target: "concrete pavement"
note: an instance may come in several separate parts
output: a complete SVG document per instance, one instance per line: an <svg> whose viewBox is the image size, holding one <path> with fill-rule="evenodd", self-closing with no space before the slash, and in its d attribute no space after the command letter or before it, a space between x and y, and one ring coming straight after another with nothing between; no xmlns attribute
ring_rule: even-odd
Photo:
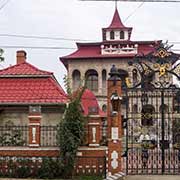
<svg viewBox="0 0 180 180"><path fill-rule="evenodd" d="M127 180L180 180L180 175L135 175L131 176L127 176L126 179Z"/></svg>

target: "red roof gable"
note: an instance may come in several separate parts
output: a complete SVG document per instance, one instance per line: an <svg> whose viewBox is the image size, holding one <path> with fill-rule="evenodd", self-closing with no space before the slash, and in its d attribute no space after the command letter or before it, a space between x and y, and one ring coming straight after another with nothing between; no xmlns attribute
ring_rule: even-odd
<svg viewBox="0 0 180 180"><path fill-rule="evenodd" d="M105 117L106 115L100 108L98 104L97 100L94 94L88 89L86 89L83 94L81 100L81 104L83 111L84 115L88 115L93 114L98 115L102 117ZM95 112L94 113L92 112L94 108Z"/></svg>
<svg viewBox="0 0 180 180"><path fill-rule="evenodd" d="M22 63L6 68L2 70L0 70L0 76L19 75L41 75L39 76L46 75L50 75L54 74L52 72L48 72L46 71L40 70L34 66L26 62Z"/></svg>
<svg viewBox="0 0 180 180"><path fill-rule="evenodd" d="M63 90L52 77L47 77L43 78L40 77L36 78L0 78L0 85L1 83L0 90L0 104L57 104L66 103L67 99L65 94Z"/></svg>

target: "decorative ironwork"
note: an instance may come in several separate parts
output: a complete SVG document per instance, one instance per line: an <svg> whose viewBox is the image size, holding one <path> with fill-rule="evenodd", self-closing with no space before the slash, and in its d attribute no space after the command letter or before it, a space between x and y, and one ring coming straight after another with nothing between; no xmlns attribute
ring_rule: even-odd
<svg viewBox="0 0 180 180"><path fill-rule="evenodd" d="M3 146L27 146L28 144L29 134L29 130L28 126L18 126L12 125L14 126L0 126L0 145Z"/></svg>
<svg viewBox="0 0 180 180"><path fill-rule="evenodd" d="M180 174L180 143L177 139L179 131L176 121L179 122L180 112L180 89L173 84L173 75L180 81L180 63L175 64L180 56L169 51L172 46L168 46L167 44L162 44L153 52L146 55L136 56L132 62L128 64L135 67L138 73L139 77L136 84L131 84L131 87L127 86L123 88L124 95L123 99L129 99L125 102L126 106L125 118L127 126L125 126L126 132L126 172L128 174ZM136 104L137 108L133 108Z"/></svg>
<svg viewBox="0 0 180 180"><path fill-rule="evenodd" d="M57 132L58 126L41 126L41 142L40 140L42 148L43 146L47 147L51 146L50 147L56 146L55 147L59 144L57 144Z"/></svg>
<svg viewBox="0 0 180 180"><path fill-rule="evenodd" d="M179 55L173 53L168 51L171 46L161 44L156 50L156 51L151 53L147 55L136 56L133 62L129 62L129 65L136 67L140 75L140 77L139 81L134 87L134 88L140 86L140 85L145 89L151 89L156 87L167 88L171 86L172 84L167 77L167 75L174 75L179 81L180 79L180 63L174 65L177 60L179 59ZM160 79L158 80L153 82L154 77L155 79L155 74L156 75L156 79ZM160 76L157 77L156 73Z"/></svg>
<svg viewBox="0 0 180 180"><path fill-rule="evenodd" d="M147 149L142 149L142 156L141 154L142 158L142 165L144 169L145 167L146 169L148 160L149 156L148 151Z"/></svg>

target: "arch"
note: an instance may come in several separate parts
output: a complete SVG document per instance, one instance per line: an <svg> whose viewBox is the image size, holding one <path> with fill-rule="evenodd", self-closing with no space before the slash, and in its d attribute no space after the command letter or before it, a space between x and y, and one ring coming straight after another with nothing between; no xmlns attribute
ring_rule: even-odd
<svg viewBox="0 0 180 180"><path fill-rule="evenodd" d="M98 74L96 70L92 69L88 70L85 74L85 76L87 83L87 88L91 90L92 91L97 92L98 90Z"/></svg>
<svg viewBox="0 0 180 180"><path fill-rule="evenodd" d="M102 88L105 89L106 89L107 85L106 87L107 81L106 83L107 77L107 72L104 68L102 71Z"/></svg>
<svg viewBox="0 0 180 180"><path fill-rule="evenodd" d="M77 70L74 70L72 74L73 84L73 89L76 90L80 85L81 74L79 70L75 69Z"/></svg>
<svg viewBox="0 0 180 180"><path fill-rule="evenodd" d="M155 110L154 106L153 106L149 104L146 104L148 105L144 105L142 108L141 115L141 122L142 126L153 126L153 115L155 111Z"/></svg>
<svg viewBox="0 0 180 180"><path fill-rule="evenodd" d="M138 79L138 74L137 69L133 69L132 72L133 85L135 85L137 83Z"/></svg>
<svg viewBox="0 0 180 180"><path fill-rule="evenodd" d="M103 104L102 109L104 112L107 112L107 105L105 104Z"/></svg>
<svg viewBox="0 0 180 180"><path fill-rule="evenodd" d="M124 39L124 31L120 31L120 39Z"/></svg>
<svg viewBox="0 0 180 180"><path fill-rule="evenodd" d="M164 113L168 113L169 110L168 105L164 104L165 105L160 105L159 110L160 113L162 111L162 107L164 109Z"/></svg>
<svg viewBox="0 0 180 180"><path fill-rule="evenodd" d="M111 40L115 39L115 35L114 31L110 31L110 38Z"/></svg>

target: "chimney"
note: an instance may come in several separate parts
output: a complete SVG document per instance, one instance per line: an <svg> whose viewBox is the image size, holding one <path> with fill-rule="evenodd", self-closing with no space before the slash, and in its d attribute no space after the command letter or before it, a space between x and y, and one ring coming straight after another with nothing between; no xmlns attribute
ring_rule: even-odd
<svg viewBox="0 0 180 180"><path fill-rule="evenodd" d="M19 50L18 52L17 50L16 56L17 60L17 64L20 64L26 62L26 52L23 50Z"/></svg>

